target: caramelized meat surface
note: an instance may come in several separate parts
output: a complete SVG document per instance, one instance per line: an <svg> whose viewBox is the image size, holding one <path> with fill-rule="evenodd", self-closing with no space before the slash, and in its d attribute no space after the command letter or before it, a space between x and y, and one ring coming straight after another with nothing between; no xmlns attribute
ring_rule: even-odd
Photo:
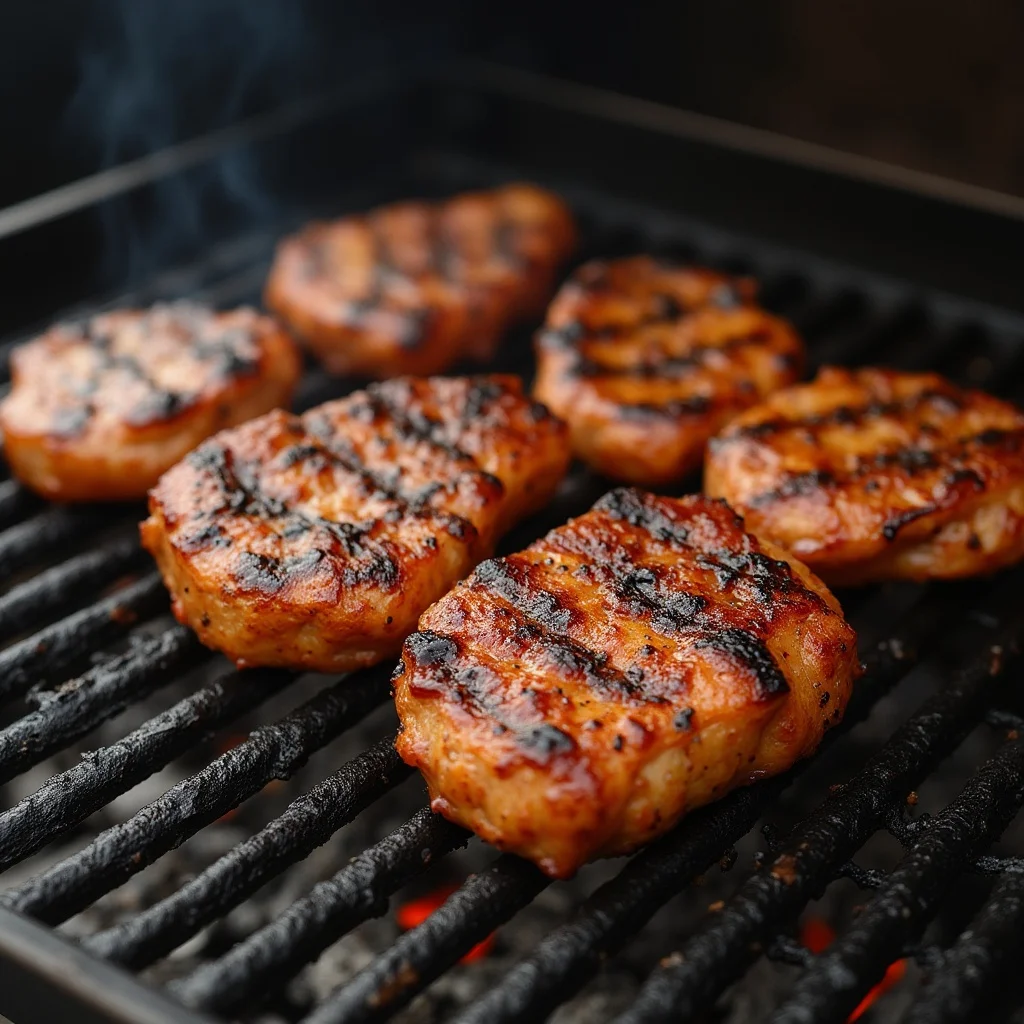
<svg viewBox="0 0 1024 1024"><path fill-rule="evenodd" d="M15 475L45 497L67 501L120 500L143 497L163 472L216 430L248 420L289 402L301 369L298 354L291 340L273 320L246 308L220 314L202 306L184 303L101 314L82 324L57 326L15 351L11 360L12 390L0 407L5 453Z"/></svg>
<svg viewBox="0 0 1024 1024"><path fill-rule="evenodd" d="M482 562L470 577L422 614L419 631L408 638L393 682L401 724L397 750L426 777L434 809L500 847L531 859L551 876L568 876L590 858L627 852L671 828L688 811L758 778L780 772L815 750L825 730L842 717L858 667L854 634L825 586L795 559L745 533L741 520L725 504L697 496L671 500L624 488L604 496L589 513L560 527L518 554Z"/></svg>
<svg viewBox="0 0 1024 1024"><path fill-rule="evenodd" d="M569 209L555 196L532 186L512 185L489 192L464 194L441 203L405 202L328 223L315 223L281 243L266 288L266 303L290 325L331 372L383 378L405 373L421 375L440 372L465 356L490 357L501 335L514 321L540 313L553 288L557 271L574 246L575 230Z"/></svg>
<svg viewBox="0 0 1024 1024"><path fill-rule="evenodd" d="M1024 413L1008 403L978 391L962 390L936 374L911 374L879 369L854 371L826 367L814 381L779 392L734 421L709 447L706 471L706 492L726 499L745 516L748 530L793 552L830 583L850 584L887 579L955 578L991 571L1019 560L1024 554Z"/></svg>
<svg viewBox="0 0 1024 1024"><path fill-rule="evenodd" d="M737 414L771 392L798 379L803 363L803 345L789 325L753 304L753 284L701 269L676 266L643 255L609 262L595 261L582 266L558 293L549 310L545 329L538 334L536 397L569 423L574 453L608 477L650 487L677 483L700 464L707 440Z"/></svg>
<svg viewBox="0 0 1024 1024"><path fill-rule="evenodd" d="M204 643L232 657L239 666L266 665L341 672L394 656L423 610L492 550L499 536L517 520L549 500L570 458L565 428L540 405L523 396L518 378L496 376L474 378L396 379L314 409L300 417L278 411L210 439L162 477L150 496L150 517L141 526L143 545L155 556L171 594L176 618L192 627Z"/></svg>

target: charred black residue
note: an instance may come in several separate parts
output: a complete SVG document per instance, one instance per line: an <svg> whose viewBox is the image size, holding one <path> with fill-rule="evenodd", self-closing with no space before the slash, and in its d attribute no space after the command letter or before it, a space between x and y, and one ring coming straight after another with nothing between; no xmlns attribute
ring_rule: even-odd
<svg viewBox="0 0 1024 1024"><path fill-rule="evenodd" d="M755 495L748 503L753 507L759 507L779 501L799 497L804 497L817 493L821 490L835 485L836 481L834 474L827 470L815 469L786 476L777 488Z"/></svg>
<svg viewBox="0 0 1024 1024"><path fill-rule="evenodd" d="M555 757L570 753L576 749L576 743L570 735L547 723L516 731L516 743L531 759L545 763Z"/></svg>
<svg viewBox="0 0 1024 1024"><path fill-rule="evenodd" d="M230 538L225 535L220 525L212 520L198 530L184 537L176 543L176 547L184 553L189 554L210 548L222 548L230 546L231 542Z"/></svg>
<svg viewBox="0 0 1024 1024"><path fill-rule="evenodd" d="M934 513L938 510L936 505L930 503L923 506L905 510L891 517L883 524L882 531L883 537L888 541L893 541L902 528L917 520Z"/></svg>
<svg viewBox="0 0 1024 1024"><path fill-rule="evenodd" d="M51 432L59 437L68 438L78 436L86 429L94 413L94 407L88 403L79 405L62 405L55 411L51 424Z"/></svg>
<svg viewBox="0 0 1024 1024"><path fill-rule="evenodd" d="M692 726L692 720L695 710L691 707L687 707L678 711L673 718L673 726L678 731L688 731Z"/></svg>
<svg viewBox="0 0 1024 1024"><path fill-rule="evenodd" d="M676 399L661 404L647 403L625 403L619 406L620 415L626 420L646 420L662 418L681 418L705 413L713 406L713 401L709 396L695 395L684 399Z"/></svg>
<svg viewBox="0 0 1024 1024"><path fill-rule="evenodd" d="M459 648L455 640L432 631L426 630L411 634L405 641L404 649L415 665L420 668L432 668L444 665L450 665L458 656Z"/></svg>
<svg viewBox="0 0 1024 1024"><path fill-rule="evenodd" d="M948 487L955 487L962 483L968 483L977 492L983 492L986 487L985 481L977 471L969 468L960 468L951 473L946 479L945 482Z"/></svg>
<svg viewBox="0 0 1024 1024"><path fill-rule="evenodd" d="M614 519L623 520L631 525L646 530L653 538L685 546L689 538L689 529L682 524L674 520L657 506L656 502L648 502L638 490L631 488L616 488L599 499L592 508L596 511L604 511Z"/></svg>
<svg viewBox="0 0 1024 1024"><path fill-rule="evenodd" d="M744 668L752 671L757 680L756 695L758 699L767 699L790 691L788 684L771 653L764 642L752 633L738 628L728 628L701 638L693 645L698 649L713 649L724 653Z"/></svg>
<svg viewBox="0 0 1024 1024"><path fill-rule="evenodd" d="M769 604L779 593L789 593L803 588L794 577L789 564L783 560L774 559L761 552L751 551L733 551L722 549L709 553L699 553L696 559L698 565L713 572L720 588L727 589L741 580L753 586L762 604ZM804 591L810 596L814 596L808 591Z"/></svg>
<svg viewBox="0 0 1024 1024"><path fill-rule="evenodd" d="M651 567L640 567L635 569L614 574L612 588L618 598L623 601L627 610L635 616L650 615L652 627L662 633L690 630L707 605L706 599L702 596L674 590L665 586L660 580L658 571Z"/></svg>
<svg viewBox="0 0 1024 1024"><path fill-rule="evenodd" d="M235 580L245 589L260 592L266 595L273 595L280 591L284 583L284 567L278 559L246 551L239 554L233 572Z"/></svg>
<svg viewBox="0 0 1024 1024"><path fill-rule="evenodd" d="M461 422L465 425L472 424L485 415L504 393L504 389L496 382L484 376L471 378L465 397L465 403L460 418Z"/></svg>
<svg viewBox="0 0 1024 1024"><path fill-rule="evenodd" d="M484 561L475 570L473 582L495 592L534 621L547 629L565 633L572 619L572 611L562 606L555 596L534 585L528 574L506 559L497 558Z"/></svg>
<svg viewBox="0 0 1024 1024"><path fill-rule="evenodd" d="M159 388L151 388L129 411L124 418L126 423L132 426L143 426L172 419L194 403L195 397L193 393L172 391Z"/></svg>

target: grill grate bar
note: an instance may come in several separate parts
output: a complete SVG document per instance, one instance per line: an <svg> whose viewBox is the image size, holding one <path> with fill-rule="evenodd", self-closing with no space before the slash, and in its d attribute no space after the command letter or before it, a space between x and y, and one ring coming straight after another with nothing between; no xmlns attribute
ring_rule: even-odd
<svg viewBox="0 0 1024 1024"><path fill-rule="evenodd" d="M69 770L51 777L40 789L0 815L0 873L36 851L195 745L205 736L263 703L293 681L294 673L267 669L250 669L243 673L233 672L194 693L148 721L120 741L91 753Z"/></svg>
<svg viewBox="0 0 1024 1024"><path fill-rule="evenodd" d="M11 478L0 483L0 530L6 529L21 520L44 507L43 501L16 481Z"/></svg>
<svg viewBox="0 0 1024 1024"><path fill-rule="evenodd" d="M1024 943L1024 873L1009 870L994 886L988 901L938 965L930 973L907 1018L907 1024L943 1024L956 1021L968 1022L981 1020L993 1001L1004 988L1009 972L1019 965Z"/></svg>
<svg viewBox="0 0 1024 1024"><path fill-rule="evenodd" d="M966 784L956 799L934 817L913 849L894 870L886 887L872 897L850 928L829 947L799 979L792 995L772 1019L779 1024L817 1020L840 1020L854 1008L891 963L901 957L904 946L917 937L972 855L1000 836L1024 800L1024 737L1006 743Z"/></svg>
<svg viewBox="0 0 1024 1024"><path fill-rule="evenodd" d="M333 992L321 1006L305 1019L304 1024L352 1024L383 1019L403 1006L480 941L524 907L551 882L532 864L508 854L499 857L489 869L471 877L436 911L421 925L404 934L392 946L349 981Z"/></svg>
<svg viewBox="0 0 1024 1024"><path fill-rule="evenodd" d="M185 1005L224 1012L268 993L316 957L331 943L371 916L385 912L389 896L437 860L469 842L470 833L424 808L392 833L353 859L330 879L321 882L269 924L237 945L219 960L199 968L194 974L168 987Z"/></svg>
<svg viewBox="0 0 1024 1024"><path fill-rule="evenodd" d="M28 768L39 763L52 753L65 747L104 721L120 713L128 704L145 697L210 656L188 628L176 626L53 690L36 690L29 696L39 707L0 731L0 784L7 782Z"/></svg>
<svg viewBox="0 0 1024 1024"><path fill-rule="evenodd" d="M14 644L0 652L0 701L21 695L33 685L58 681L62 674L79 665L104 645L125 635L133 624L167 608L168 598L159 574L152 573L117 593L65 618Z"/></svg>
<svg viewBox="0 0 1024 1024"><path fill-rule="evenodd" d="M390 737L375 744L291 803L279 817L214 863L176 893L114 927L85 939L83 946L101 957L138 969L173 950L209 922L227 913L274 877L327 841L337 830L411 774L411 769L400 760Z"/></svg>
<svg viewBox="0 0 1024 1024"><path fill-rule="evenodd" d="M107 507L85 506L76 507L54 506L31 518L18 523L0 533L0 578L5 578L63 550L73 543L80 543L83 537L111 524L112 512Z"/></svg>
<svg viewBox="0 0 1024 1024"><path fill-rule="evenodd" d="M115 582L120 576L152 564L147 554L140 546L136 538L127 538L113 541L74 557L62 564L41 573L0 596L0 639L7 639L24 630L68 611L80 600Z"/></svg>
<svg viewBox="0 0 1024 1024"><path fill-rule="evenodd" d="M974 726L984 703L991 695L1004 662L996 652L1001 644L1007 650L1021 629L1021 614L1004 623L995 642L980 653L944 690L927 701L845 787L831 794L821 806L792 833L770 866L749 878L719 912L699 926L670 965L654 970L631 1009L622 1016L620 1024L671 1020L698 1015L734 980L825 885L868 837L881 825L894 801L902 799Z"/></svg>
<svg viewBox="0 0 1024 1024"><path fill-rule="evenodd" d="M179 783L123 823L107 829L89 845L18 888L0 895L0 905L54 925L74 915L196 832L252 796L273 779L286 778L315 752L363 717L387 696L387 683L380 673L370 672L358 677L346 677L320 691L316 696L275 724L256 728L244 742L226 752L200 772Z"/></svg>

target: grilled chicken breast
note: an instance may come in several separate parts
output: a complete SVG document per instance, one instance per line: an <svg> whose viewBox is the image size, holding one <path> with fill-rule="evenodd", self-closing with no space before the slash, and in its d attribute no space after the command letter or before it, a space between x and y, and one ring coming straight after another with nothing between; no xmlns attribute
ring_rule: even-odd
<svg viewBox="0 0 1024 1024"><path fill-rule="evenodd" d="M203 643L227 653L239 666L266 665L341 672L394 656L423 610L492 550L500 534L550 498L570 459L565 426L523 395L518 377L495 376L456 379L397 379L313 409L300 417L278 411L210 439L162 477L150 496L150 517L141 527L143 545L155 556L171 594L176 617L193 628Z"/></svg>
<svg viewBox="0 0 1024 1024"><path fill-rule="evenodd" d="M816 748L825 730L842 716L858 667L854 634L826 586L790 555L745 533L742 521L723 503L696 496L673 500L622 488L603 497L591 510L515 555L488 560L424 614L406 643L393 682L402 728L396 745L404 760L423 771L435 809L501 848L532 859L550 876L567 877L591 857L626 853L669 829L684 813L752 780L783 771Z"/></svg>
<svg viewBox="0 0 1024 1024"><path fill-rule="evenodd" d="M466 355L488 358L502 333L513 321L540 313L551 292L557 270L573 248L576 234L570 212L556 196L529 185L512 185L489 192L465 194L441 203L407 202L385 206L370 213L312 225L281 243L266 287L265 302L290 325L331 372L384 378L403 373L422 375L439 372Z"/></svg>
<svg viewBox="0 0 1024 1024"><path fill-rule="evenodd" d="M15 351L11 359L12 390L0 407L5 453L15 475L44 497L68 501L121 500L143 497L160 475L200 442L221 428L248 420L289 401L301 369L298 353L288 336L273 320L246 308L220 314L202 306L182 303L102 314L80 324L59 325Z"/></svg>
<svg viewBox="0 0 1024 1024"><path fill-rule="evenodd" d="M789 324L759 309L753 302L754 283L701 269L677 266L642 255L613 261L595 261L582 266L558 292L536 341L538 369L534 395L569 423L574 453L612 479L648 486L675 484L700 464L707 439L739 412L798 378L804 362L803 345Z"/></svg>
<svg viewBox="0 0 1024 1024"><path fill-rule="evenodd" d="M1024 414L1012 405L978 391L962 390L936 374L911 374L879 369L853 370L825 368L813 382L778 392L740 417L710 443L706 469L706 493L723 497L745 515L748 530L793 552L831 584L852 584L885 579L955 578L995 570L1024 556Z"/></svg>

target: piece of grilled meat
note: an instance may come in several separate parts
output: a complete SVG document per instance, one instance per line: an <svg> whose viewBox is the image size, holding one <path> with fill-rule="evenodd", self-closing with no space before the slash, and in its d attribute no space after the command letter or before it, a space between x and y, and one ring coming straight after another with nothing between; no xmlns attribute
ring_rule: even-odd
<svg viewBox="0 0 1024 1024"><path fill-rule="evenodd" d="M422 611L492 550L499 536L521 517L548 502L570 459L565 426L524 395L517 377L495 376L473 378L394 379L296 416L278 411L208 440L162 478L150 497L150 517L141 527L143 544L156 558L171 594L176 618L192 627L204 644L224 652L241 666L266 665L341 672L394 656Z"/></svg>
<svg viewBox="0 0 1024 1024"><path fill-rule="evenodd" d="M438 373L465 356L489 357L504 329L523 317L540 314L554 286L555 274L574 246L575 230L569 209L556 196L532 186L512 185L489 192L463 194L441 203L402 202L328 223L315 223L281 243L265 290L265 302L289 324L330 371L382 378L398 375Z"/></svg>
<svg viewBox="0 0 1024 1024"><path fill-rule="evenodd" d="M401 724L397 750L426 777L434 809L500 847L531 859L551 876L566 877L591 857L626 853L671 828L684 813L746 783L784 770L816 749L826 729L841 718L858 670L855 636L830 592L807 568L779 549L753 539L726 504L697 496L673 500L622 488L603 497L589 513L562 526L516 555L484 561L470 577L422 614L419 631L408 638L393 682Z"/></svg>
<svg viewBox="0 0 1024 1024"><path fill-rule="evenodd" d="M700 464L708 438L742 410L798 378L804 362L803 345L789 324L755 306L753 281L729 278L705 269L676 266L644 255L612 261L594 261L582 266L558 292L536 341L538 369L534 395L569 423L574 453L607 477L645 486L663 486L677 483Z"/></svg>
<svg viewBox="0 0 1024 1024"><path fill-rule="evenodd" d="M938 375L904 373L881 369L850 370L825 367L814 381L781 391L736 420L709 445L705 484L707 493L725 498L744 514L749 530L792 551L831 584L844 585L887 579L955 578L996 570L1024 556L1024 414L1013 405L978 391L960 389Z"/></svg>
<svg viewBox="0 0 1024 1024"><path fill-rule="evenodd" d="M81 324L58 325L15 351L11 360L12 390L0 407L5 453L14 474L29 487L50 499L80 501L141 499L164 471L216 430L253 418L289 401L301 369L299 354L287 334L271 319L246 308L220 313L200 305L181 303L101 314Z"/></svg>

